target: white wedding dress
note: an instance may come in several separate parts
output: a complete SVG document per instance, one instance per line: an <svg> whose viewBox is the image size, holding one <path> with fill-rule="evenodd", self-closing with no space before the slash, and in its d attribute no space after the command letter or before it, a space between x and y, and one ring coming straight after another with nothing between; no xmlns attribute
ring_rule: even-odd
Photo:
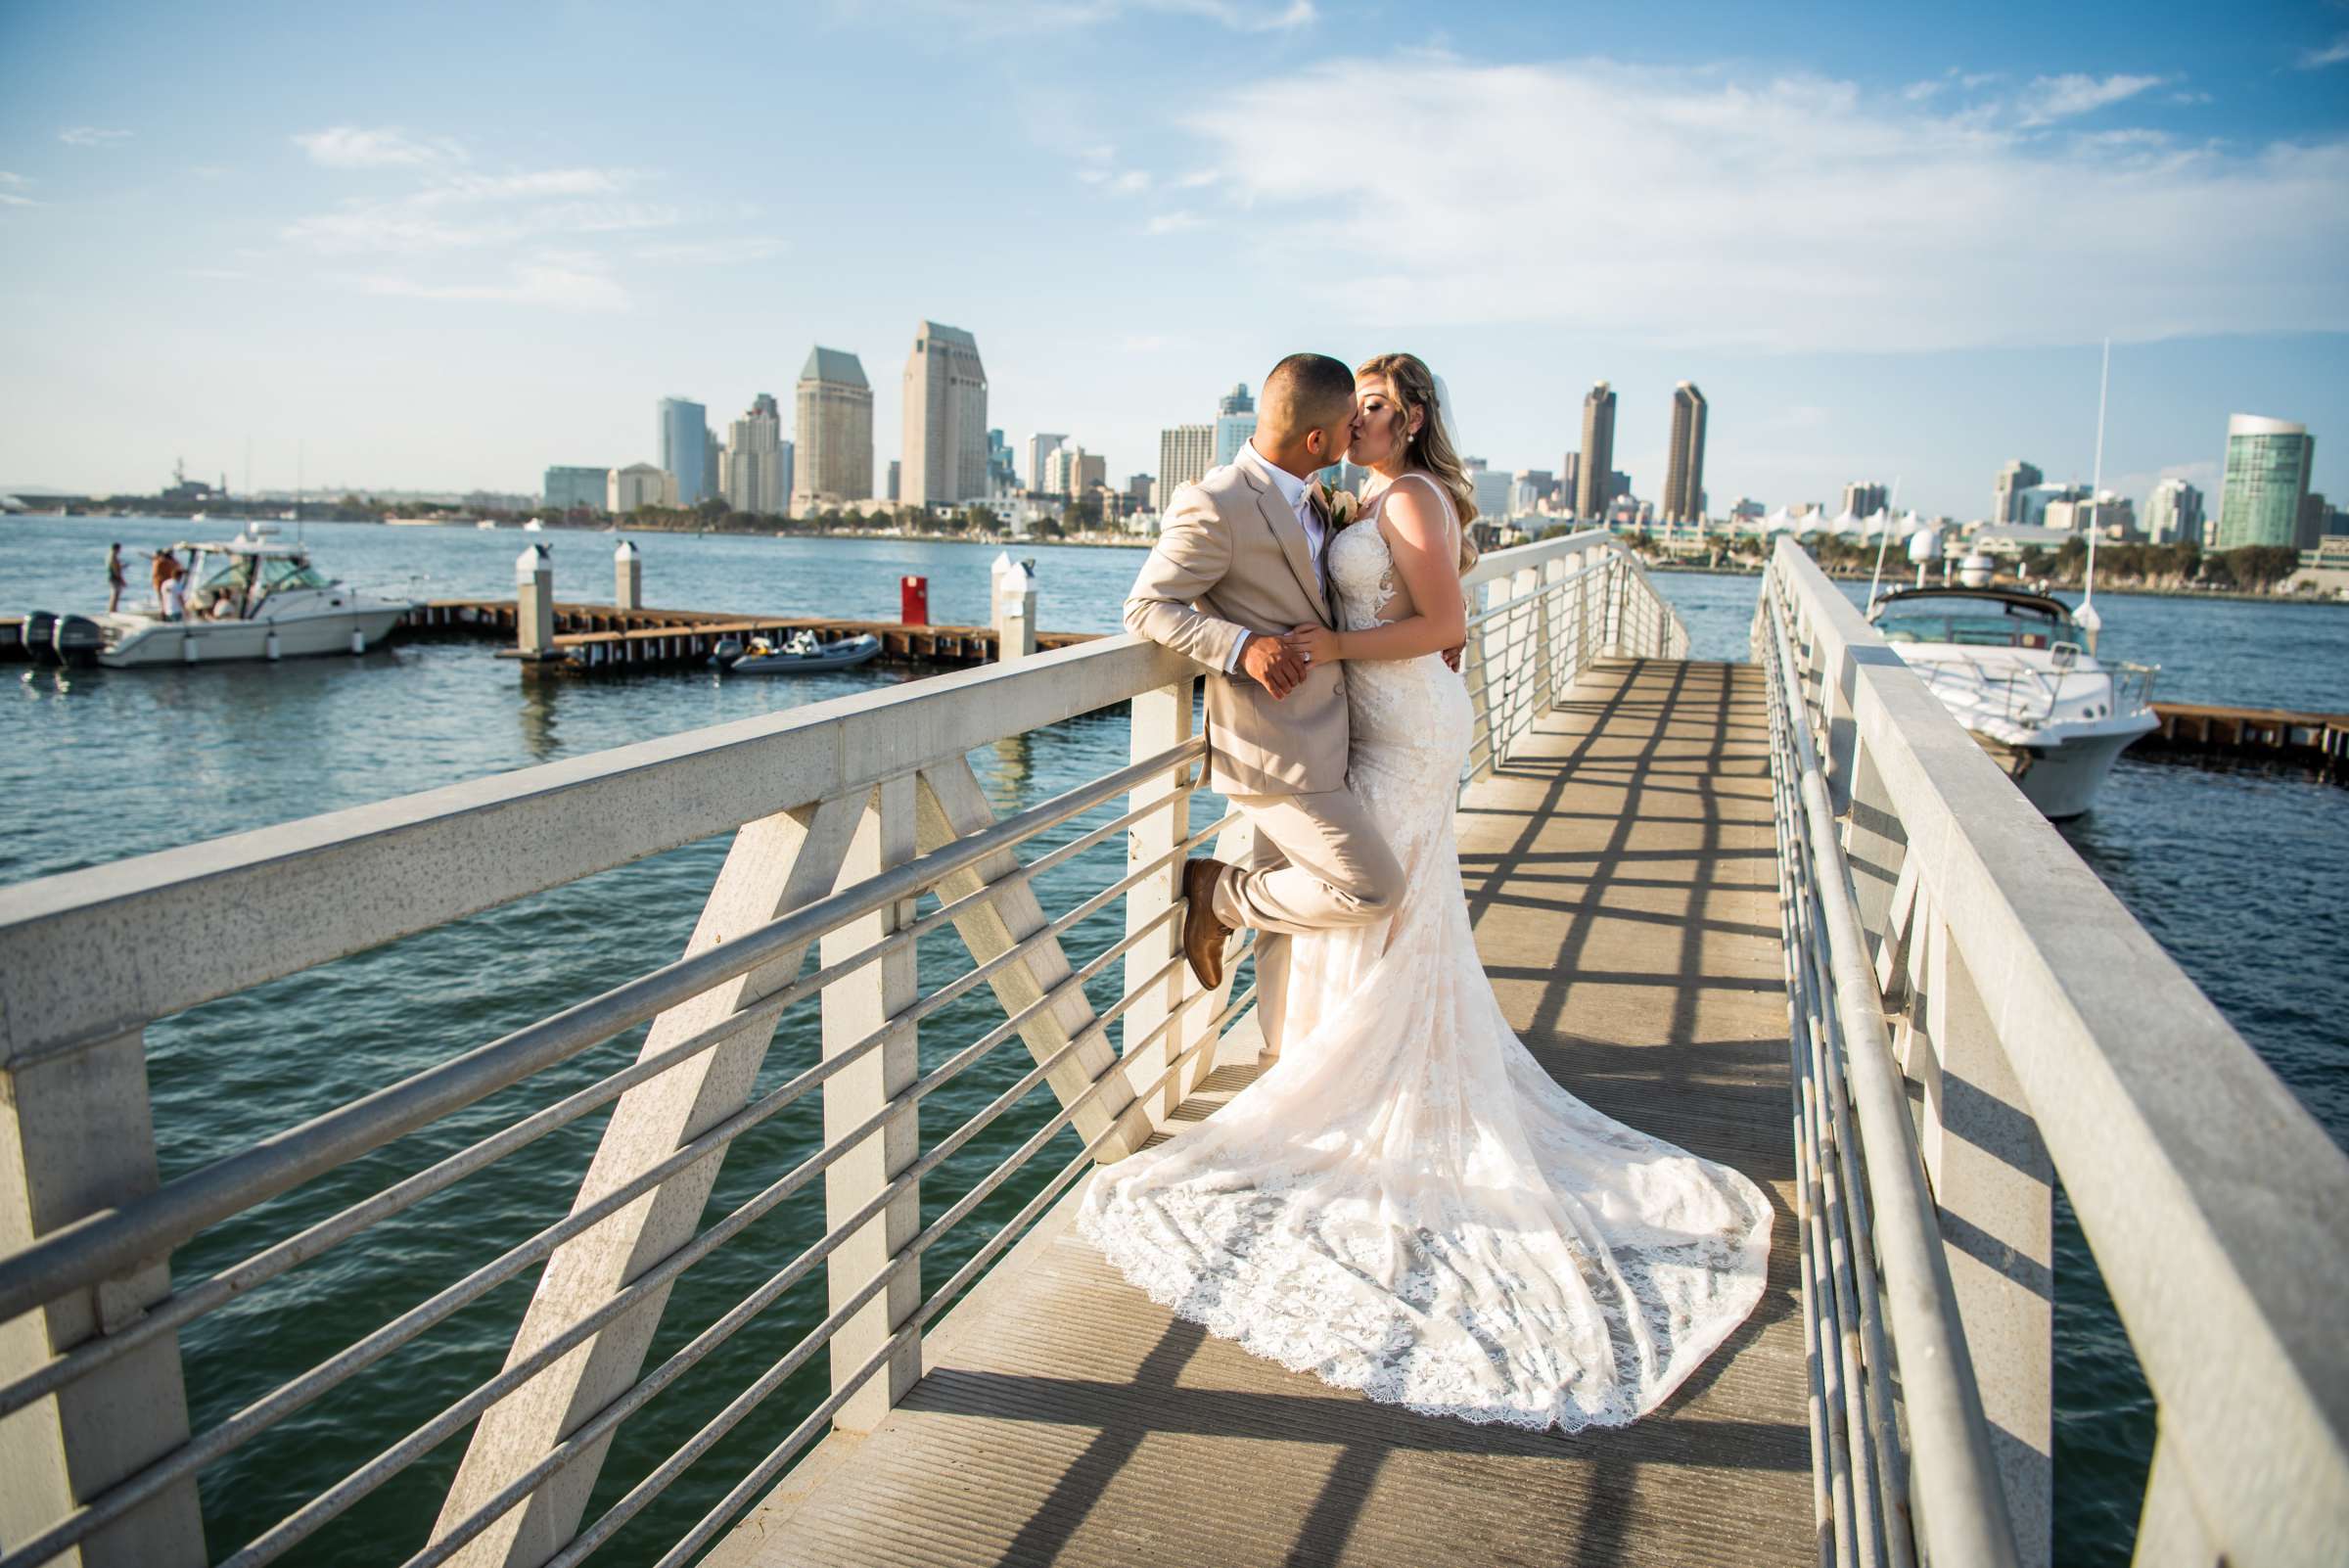
<svg viewBox="0 0 2349 1568"><path fill-rule="evenodd" d="M1469 744L1470 705L1461 679L1436 656L1349 665L1350 784L1405 867L1406 891L1389 922L1293 938L1287 1038L1278 1061L1212 1117L1093 1176L1078 1226L1131 1282L1179 1315L1286 1366L1421 1412L1534 1428L1625 1425L1654 1408L1747 1316L1762 1293L1773 1213L1763 1192L1745 1176L1611 1120L1559 1087L1513 1035L1481 965L1464 897L1452 828L1457 778ZM1396 592L1393 563L1374 515L1334 537L1328 561L1346 629L1374 627Z"/></svg>

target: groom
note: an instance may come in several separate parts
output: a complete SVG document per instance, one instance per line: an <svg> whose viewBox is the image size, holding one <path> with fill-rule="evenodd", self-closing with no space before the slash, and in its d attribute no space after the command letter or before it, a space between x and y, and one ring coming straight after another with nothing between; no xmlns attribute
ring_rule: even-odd
<svg viewBox="0 0 2349 1568"><path fill-rule="evenodd" d="M1354 374L1330 356L1300 352L1278 362L1263 385L1257 432L1232 463L1177 489L1124 609L1127 628L1207 666L1208 782L1230 798L1256 829L1254 855L1246 866L1194 857L1184 867L1184 951L1203 986L1221 984L1224 943L1233 928L1255 927L1259 1014L1267 1050L1277 1053L1286 996L1288 934L1373 922L1389 913L1403 884L1398 861L1346 784L1350 729L1342 665L1312 669L1284 637L1307 623L1338 624L1325 561L1331 534L1322 490L1309 477L1347 455L1356 412Z"/></svg>

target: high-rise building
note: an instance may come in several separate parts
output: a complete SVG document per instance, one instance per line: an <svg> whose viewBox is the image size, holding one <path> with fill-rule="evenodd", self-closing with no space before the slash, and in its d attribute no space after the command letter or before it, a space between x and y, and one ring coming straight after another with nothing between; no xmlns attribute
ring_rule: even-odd
<svg viewBox="0 0 2349 1568"><path fill-rule="evenodd" d="M660 398L658 405L657 442L660 466L676 480L676 504L691 507L705 497L707 490L709 436L705 405L674 396Z"/></svg>
<svg viewBox="0 0 2349 1568"><path fill-rule="evenodd" d="M984 500L988 495L987 379L974 337L967 331L926 320L921 323L905 364L903 386L903 454L900 485L896 498L926 506L953 506L967 500Z"/></svg>
<svg viewBox="0 0 2349 1568"><path fill-rule="evenodd" d="M990 429L988 433L988 492L990 500L1007 497L1019 488L1012 450L1000 429Z"/></svg>
<svg viewBox="0 0 2349 1568"><path fill-rule="evenodd" d="M665 469L646 462L608 471L605 510L615 515L626 515L647 506L676 506L680 504L675 476Z"/></svg>
<svg viewBox="0 0 2349 1568"><path fill-rule="evenodd" d="M1215 440L1212 466L1224 466L1235 460L1241 446L1247 442L1257 429L1258 414L1247 384L1234 384L1231 391L1219 399L1217 415L1214 425Z"/></svg>
<svg viewBox="0 0 2349 1568"><path fill-rule="evenodd" d="M1663 504L1663 518L1667 523L1703 521L1703 466L1709 404L1692 381L1678 384L1672 397L1671 432Z"/></svg>
<svg viewBox="0 0 2349 1568"><path fill-rule="evenodd" d="M1994 497L1989 522L2000 525L2025 524L2023 493L2043 484L2045 475L2037 466L2020 459L2009 460L2001 470L1994 484Z"/></svg>
<svg viewBox="0 0 2349 1568"><path fill-rule="evenodd" d="M2099 491L2092 498L2084 487L2075 487L2069 495L2049 501L2040 519L2046 528L2083 533L2095 532L2103 537L2126 539L2134 537L2137 531L2134 503L2108 489Z"/></svg>
<svg viewBox="0 0 2349 1568"><path fill-rule="evenodd" d="M1153 490L1154 477L1148 474L1135 474L1128 477L1126 487L1126 494L1133 507L1147 507Z"/></svg>
<svg viewBox="0 0 2349 1568"><path fill-rule="evenodd" d="M1029 462L1027 472L1028 488L1033 491L1045 491L1044 473L1047 458L1068 438L1065 433L1036 433L1030 437L1028 442Z"/></svg>
<svg viewBox="0 0 2349 1568"><path fill-rule="evenodd" d="M812 348L796 389L797 456L792 510L801 515L873 497L872 391L855 353L820 346Z"/></svg>
<svg viewBox="0 0 2349 1568"><path fill-rule="evenodd" d="M778 493L783 499L784 510L788 513L791 496L794 492L796 447L793 441L787 439L780 442L779 463Z"/></svg>
<svg viewBox="0 0 2349 1568"><path fill-rule="evenodd" d="M1067 464L1067 494L1073 499L1082 499L1093 486L1106 486L1106 459L1104 455L1086 453L1081 445L1071 449Z"/></svg>
<svg viewBox="0 0 2349 1568"><path fill-rule="evenodd" d="M1159 493L1162 506L1171 502L1174 489L1182 484L1197 483L1214 465L1216 428L1210 424L1179 425L1162 432L1159 467Z"/></svg>
<svg viewBox="0 0 2349 1568"><path fill-rule="evenodd" d="M560 512L578 507L600 510L606 506L610 469L572 466L550 466L545 471L543 482L543 504L548 510Z"/></svg>
<svg viewBox="0 0 2349 1568"><path fill-rule="evenodd" d="M1557 498L1560 507L1570 515L1574 514L1580 476L1580 452L1569 451L1565 454L1557 475Z"/></svg>
<svg viewBox="0 0 2349 1568"><path fill-rule="evenodd" d="M2311 490L2303 500L2295 541L2296 547L2303 550L2314 550L2327 531L2331 510L2325 495Z"/></svg>
<svg viewBox="0 0 2349 1568"><path fill-rule="evenodd" d="M1585 400L1575 509L1577 518L1595 519L1602 516L1610 497L1601 493L1611 474L1616 412L1616 392L1602 380L1593 386Z"/></svg>
<svg viewBox="0 0 2349 1568"><path fill-rule="evenodd" d="M1867 518L1888 510L1888 494L1886 486L1879 483L1867 482L1852 482L1843 488L1842 511L1856 518Z"/></svg>
<svg viewBox="0 0 2349 1568"><path fill-rule="evenodd" d="M2158 481L2148 498L2143 526L2150 540L2155 543L2201 543L2204 526L2204 495L2198 488L2182 478L2173 477Z"/></svg>
<svg viewBox="0 0 2349 1568"><path fill-rule="evenodd" d="M731 511L760 515L778 515L784 511L789 493L785 469L779 406L771 393L759 393L748 411L730 424L720 477L721 490Z"/></svg>
<svg viewBox="0 0 2349 1568"><path fill-rule="evenodd" d="M1549 471L1528 469L1517 471L1513 479L1506 516L1523 516L1536 511L1555 493L1555 476Z"/></svg>
<svg viewBox="0 0 2349 1568"><path fill-rule="evenodd" d="M705 428L705 452L703 493L705 498L722 495L722 446L716 435Z"/></svg>
<svg viewBox="0 0 2349 1568"><path fill-rule="evenodd" d="M901 484L902 481L901 460L893 458L888 465L883 498L895 502L902 498Z"/></svg>
<svg viewBox="0 0 2349 1568"><path fill-rule="evenodd" d="M2217 533L2217 548L2224 550L2250 545L2292 546L2296 540L2313 464L2314 439L2303 425L2252 415L2231 415Z"/></svg>

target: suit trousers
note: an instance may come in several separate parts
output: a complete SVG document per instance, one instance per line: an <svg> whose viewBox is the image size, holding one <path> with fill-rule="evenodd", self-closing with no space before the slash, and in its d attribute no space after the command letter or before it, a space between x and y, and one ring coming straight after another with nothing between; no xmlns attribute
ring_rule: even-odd
<svg viewBox="0 0 2349 1568"><path fill-rule="evenodd" d="M1226 927L1257 929L1256 957L1259 1012L1267 1046L1278 1051L1285 1001L1288 936L1370 923L1391 914L1404 878L1395 856L1350 789L1318 792L1230 797L1255 829L1256 848L1248 865L1228 867L1218 880L1212 899L1213 914Z"/></svg>

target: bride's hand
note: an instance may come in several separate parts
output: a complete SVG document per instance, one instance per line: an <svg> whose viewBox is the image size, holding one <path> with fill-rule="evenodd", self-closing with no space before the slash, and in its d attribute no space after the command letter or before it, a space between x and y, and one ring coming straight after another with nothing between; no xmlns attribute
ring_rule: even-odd
<svg viewBox="0 0 2349 1568"><path fill-rule="evenodd" d="M1284 640L1290 651L1310 668L1340 663L1345 656L1339 634L1327 626L1317 623L1296 626Z"/></svg>

